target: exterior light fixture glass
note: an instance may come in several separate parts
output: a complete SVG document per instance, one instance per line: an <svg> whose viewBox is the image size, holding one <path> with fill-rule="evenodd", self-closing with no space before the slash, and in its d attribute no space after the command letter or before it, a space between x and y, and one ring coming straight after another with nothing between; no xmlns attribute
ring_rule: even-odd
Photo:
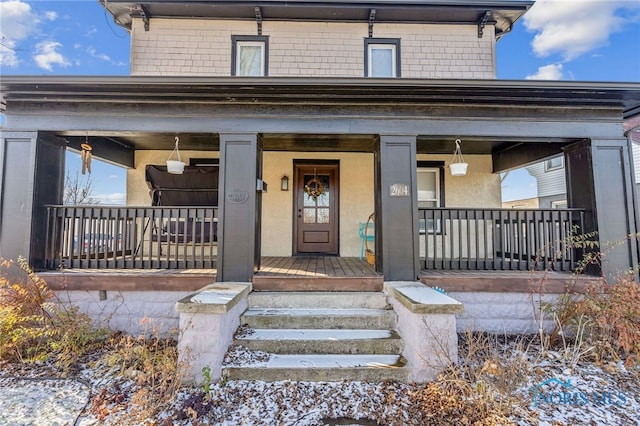
<svg viewBox="0 0 640 426"><path fill-rule="evenodd" d="M460 145L461 141L460 139L455 139L455 146L456 146L450 166L451 176L463 176L467 174L468 163L465 162L463 158Z"/></svg>
<svg viewBox="0 0 640 426"><path fill-rule="evenodd" d="M288 191L289 189L289 178L287 175L283 175L283 176L281 179L281 191Z"/></svg>

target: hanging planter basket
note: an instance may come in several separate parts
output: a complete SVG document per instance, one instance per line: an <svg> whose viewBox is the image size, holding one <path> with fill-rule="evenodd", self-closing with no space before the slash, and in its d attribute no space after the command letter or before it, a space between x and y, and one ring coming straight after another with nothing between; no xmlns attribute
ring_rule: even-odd
<svg viewBox="0 0 640 426"><path fill-rule="evenodd" d="M175 145L174 149L166 161L167 168L167 172L171 174L182 174L184 171L185 163L181 161L178 145L179 143L179 139L176 135L175 140Z"/></svg>
<svg viewBox="0 0 640 426"><path fill-rule="evenodd" d="M468 163L465 162L461 152L460 143L460 138L455 141L456 146L452 160L450 165L449 165L452 176L463 176L467 174Z"/></svg>

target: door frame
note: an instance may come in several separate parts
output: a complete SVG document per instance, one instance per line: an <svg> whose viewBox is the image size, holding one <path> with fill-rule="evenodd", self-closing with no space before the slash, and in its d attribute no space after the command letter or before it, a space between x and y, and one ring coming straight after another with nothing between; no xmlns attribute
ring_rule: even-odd
<svg viewBox="0 0 640 426"><path fill-rule="evenodd" d="M293 221L292 226L292 256L308 256L313 255L340 256L340 164L340 160L293 159L293 191L292 216ZM333 195L331 202L335 204L335 224L333 228L335 233L336 245L335 252L320 253L306 252L298 252L298 201L298 185L300 184L298 176L298 169L300 166L305 167L330 168L334 169L334 188L330 189Z"/></svg>

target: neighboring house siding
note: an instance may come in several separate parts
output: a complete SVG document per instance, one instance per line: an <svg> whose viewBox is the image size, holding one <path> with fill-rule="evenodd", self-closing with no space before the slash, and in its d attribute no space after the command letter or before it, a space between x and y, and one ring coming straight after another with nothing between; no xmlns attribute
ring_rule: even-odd
<svg viewBox="0 0 640 426"><path fill-rule="evenodd" d="M141 19L134 19L131 36L131 75L174 75L227 76L231 75L231 35L257 35L256 22L215 20L151 19L149 31L145 31ZM264 21L262 34L269 37L268 48L268 76L364 77L364 40L368 35L368 23L276 22ZM401 77L406 78L436 78L495 79L495 39L493 26L486 25L483 38L477 38L477 27L471 25L399 24L375 24L373 36L377 38L400 38Z"/></svg>
<svg viewBox="0 0 640 426"><path fill-rule="evenodd" d="M640 146L634 143L632 144L633 156L634 167L635 175L635 181L640 187Z"/></svg>
<svg viewBox="0 0 640 426"><path fill-rule="evenodd" d="M541 198L558 195L566 194L566 186L565 171L564 167L557 169L545 171L545 162L542 162L526 167L527 171L537 179L538 197Z"/></svg>

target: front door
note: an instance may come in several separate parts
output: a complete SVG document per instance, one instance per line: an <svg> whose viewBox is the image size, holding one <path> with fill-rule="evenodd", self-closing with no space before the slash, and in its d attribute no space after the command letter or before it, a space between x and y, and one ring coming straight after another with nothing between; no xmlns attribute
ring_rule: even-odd
<svg viewBox="0 0 640 426"><path fill-rule="evenodd" d="M339 196L338 174L339 168L337 162L321 162L317 163L295 163L295 180L294 185L295 191L294 215L295 219L294 234L294 254L315 254L338 255L338 204Z"/></svg>

